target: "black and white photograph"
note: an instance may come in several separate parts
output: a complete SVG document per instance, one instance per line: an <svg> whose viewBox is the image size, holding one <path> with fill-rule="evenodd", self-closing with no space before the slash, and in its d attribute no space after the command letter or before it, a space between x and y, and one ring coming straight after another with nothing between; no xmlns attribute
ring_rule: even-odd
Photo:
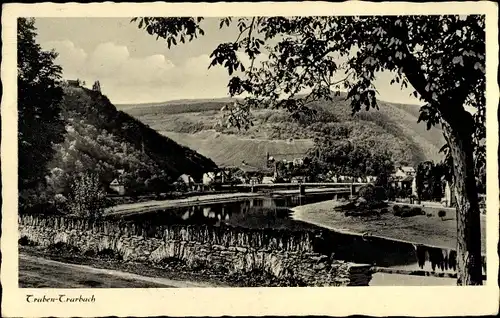
<svg viewBox="0 0 500 318"><path fill-rule="evenodd" d="M486 143L487 111L496 114L497 101L487 99L487 17L486 13L392 14L345 14L325 15L251 14L205 15L202 9L190 15L142 15L128 10L124 16L16 16L17 89L15 111L17 115L17 213L12 214L17 221L17 284L26 305L37 302L94 303L96 296L91 293L25 293L21 290L63 289L70 290L203 288L282 287L418 287L490 285L495 269L487 271L487 245L498 266L495 251L498 223L489 234L488 213L498 220L498 167L487 168L487 161L496 164L497 140ZM2 101L2 129L7 124ZM487 205L487 195L496 202Z"/></svg>

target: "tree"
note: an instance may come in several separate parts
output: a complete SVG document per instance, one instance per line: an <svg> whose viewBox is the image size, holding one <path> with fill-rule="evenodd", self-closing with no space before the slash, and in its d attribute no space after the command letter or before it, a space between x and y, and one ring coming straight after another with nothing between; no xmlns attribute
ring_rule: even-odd
<svg viewBox="0 0 500 318"><path fill-rule="evenodd" d="M420 162L417 167L415 179L416 177L417 192L419 200L441 200L443 193L442 178L445 173L443 165L436 165L431 161Z"/></svg>
<svg viewBox="0 0 500 318"><path fill-rule="evenodd" d="M379 186L385 188L386 190L389 186L389 179L390 175L388 171L384 170L383 169L376 177L376 179L374 183L375 186Z"/></svg>
<svg viewBox="0 0 500 318"><path fill-rule="evenodd" d="M413 94L425 104L420 108L419 120L427 123L428 129L437 124L442 125L446 142L445 152L452 162L453 185L457 200L457 217L458 285L482 285L480 226L474 159L482 149L478 145L485 135L485 17L477 15L459 16L420 15L416 16L274 17L220 18L220 27L238 27L239 34L235 41L219 44L211 54L212 61L209 67L219 65L225 67L231 77L228 86L230 96L248 95L229 110L228 121L238 127L248 127L248 113L252 107L281 107L289 110L293 119L311 111L307 106L309 102L320 99L331 99L332 91L347 90L353 114L361 109L378 108L374 80L379 71L390 71L394 76L393 82L406 87L410 84L414 89ZM204 18L168 18L135 18L131 20L152 35L165 40L168 46L186 42L204 34L201 24ZM264 52L268 60L259 64L255 59ZM473 115L466 110L465 105L475 108L477 112ZM336 57L342 57L346 62L338 65ZM240 58L241 54L251 61L247 64ZM337 78L340 70L344 70L344 76Z"/></svg>
<svg viewBox="0 0 500 318"><path fill-rule="evenodd" d="M425 161L427 162L422 162L418 164L416 171L416 176L415 174L417 189L417 194L419 201L430 200L432 195L434 179L433 172L435 170L434 165L432 161Z"/></svg>
<svg viewBox="0 0 500 318"><path fill-rule="evenodd" d="M47 172L47 164L52 158L54 153L53 146L63 141L65 131L65 127L60 115L60 104L63 94L60 84L61 67L53 63L58 54L54 52L43 51L36 41L36 30L34 19L19 18L17 22L18 92L18 171L20 202L21 209L34 204L34 200L38 195L38 188L44 184L44 177Z"/></svg>
<svg viewBox="0 0 500 318"><path fill-rule="evenodd" d="M394 166L389 153L374 150L359 144L355 145L349 141L333 140L326 138L319 138L316 142L313 148L309 151L308 156L311 162L308 166L310 175L321 174L326 174L331 172L336 175L345 175L355 177L360 177L370 175L377 175L382 173L392 171Z"/></svg>
<svg viewBox="0 0 500 318"><path fill-rule="evenodd" d="M71 214L83 217L94 219L101 217L107 204L106 195L105 191L102 188L98 175L94 173L83 173L77 176L76 176L71 186L70 198L67 202L68 209Z"/></svg>

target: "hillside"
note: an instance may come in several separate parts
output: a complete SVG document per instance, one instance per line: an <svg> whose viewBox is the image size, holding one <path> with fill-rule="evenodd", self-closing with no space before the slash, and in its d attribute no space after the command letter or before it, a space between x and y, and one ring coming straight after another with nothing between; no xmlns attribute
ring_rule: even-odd
<svg viewBox="0 0 500 318"><path fill-rule="evenodd" d="M108 183L118 176L118 169L124 169L123 178L129 188L140 189L162 182L175 180L179 175L186 173L198 178L206 171L213 169L215 163L189 148L180 145L127 114L116 109L107 98L99 93L83 88L65 87L62 105L62 114L66 124L66 131L65 140L56 146L56 154L49 166L51 173L47 178L49 186L57 193L65 193L73 175L78 172L91 171L98 173L103 183Z"/></svg>
<svg viewBox="0 0 500 318"><path fill-rule="evenodd" d="M306 153L313 145L313 141L309 139L303 140L295 140L291 141L281 140L253 139L219 133L213 130L205 130L193 134L168 131L161 131L161 133L175 141L197 150L199 152L208 156L220 166L239 166L244 161L253 166L262 167L266 166L266 153L268 152L278 159L283 159L292 160Z"/></svg>
<svg viewBox="0 0 500 318"><path fill-rule="evenodd" d="M198 103L192 100L186 101L174 101L156 104L129 106L125 111L165 135L184 145L196 150L220 164L232 165L241 163L240 159L245 158L247 162L261 166L268 150L272 156L285 158L296 157L305 154L312 145L315 138L322 134L343 129L348 131L348 138L354 143L361 143L372 148L391 151L397 163L414 165L423 160L440 160L442 155L437 152L445 142L439 126L427 131L425 123L417 123L419 106L398 104L379 101L380 110L361 111L352 117L349 104L344 95L334 97L333 101L319 101L310 106L319 112L315 118L306 119L299 122L292 120L284 110L257 109L252 112L255 125L248 130L242 131L232 128L217 126L220 116L220 108L229 102L229 99L202 100Z"/></svg>

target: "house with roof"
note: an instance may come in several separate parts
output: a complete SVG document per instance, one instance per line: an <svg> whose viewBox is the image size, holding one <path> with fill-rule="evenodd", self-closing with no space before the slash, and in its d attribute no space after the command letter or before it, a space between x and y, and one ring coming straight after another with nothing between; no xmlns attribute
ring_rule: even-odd
<svg viewBox="0 0 500 318"><path fill-rule="evenodd" d="M125 193L125 187L123 183L119 179L115 179L109 184L109 188L120 195L124 195Z"/></svg>
<svg viewBox="0 0 500 318"><path fill-rule="evenodd" d="M291 179L291 183L303 183L307 181L307 180L306 176L293 176Z"/></svg>
<svg viewBox="0 0 500 318"><path fill-rule="evenodd" d="M78 80L66 80L66 84L71 87L80 87L81 85L81 84L80 80L76 79Z"/></svg>
<svg viewBox="0 0 500 318"><path fill-rule="evenodd" d="M275 178L273 177L268 176L264 176L262 180L262 183L265 184L273 184L275 180Z"/></svg>
<svg viewBox="0 0 500 318"><path fill-rule="evenodd" d="M186 174L182 174L177 180L177 182L190 186L194 184L195 183L193 178L190 175Z"/></svg>
<svg viewBox="0 0 500 318"><path fill-rule="evenodd" d="M397 179L403 179L410 176L413 177L415 174L415 170L413 167L409 166L401 166L397 168L395 172L392 176Z"/></svg>
<svg viewBox="0 0 500 318"><path fill-rule="evenodd" d="M302 166L304 163L304 159L302 158L297 158L293 159L293 165L296 166Z"/></svg>

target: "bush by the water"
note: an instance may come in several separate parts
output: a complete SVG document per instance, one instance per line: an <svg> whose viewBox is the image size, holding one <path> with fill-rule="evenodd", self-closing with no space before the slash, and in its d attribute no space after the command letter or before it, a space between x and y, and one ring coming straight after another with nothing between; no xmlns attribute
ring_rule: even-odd
<svg viewBox="0 0 500 318"><path fill-rule="evenodd" d="M368 185L362 186L359 191L359 196L363 198L367 201L383 201L387 199L386 191L383 187L379 186L376 186L369 184Z"/></svg>
<svg viewBox="0 0 500 318"><path fill-rule="evenodd" d="M344 212L344 216L378 216L382 213L381 209L386 208L388 203L382 202L373 202L367 201L358 198L358 199L337 207L335 209L338 211Z"/></svg>
<svg viewBox="0 0 500 318"><path fill-rule="evenodd" d="M388 204L384 201L386 198L385 190L383 187L375 186L370 184L364 186L360 189L358 198L346 204L339 206L334 209L344 212L344 216L380 216L381 213L386 213ZM381 210L385 208L385 211Z"/></svg>
<svg viewBox="0 0 500 318"><path fill-rule="evenodd" d="M415 207L411 208L407 205L400 206L398 205L394 205L393 208L393 213L395 216L406 217L410 217L420 215L425 215L425 212L419 207Z"/></svg>
<svg viewBox="0 0 500 318"><path fill-rule="evenodd" d="M398 205L394 205L393 208L393 214L396 216L400 216L401 214L401 207Z"/></svg>
<svg viewBox="0 0 500 318"><path fill-rule="evenodd" d="M425 215L425 212L419 207L415 207L410 210L412 214L417 215Z"/></svg>
<svg viewBox="0 0 500 318"><path fill-rule="evenodd" d="M441 209L438 213L438 217L439 217L443 220L446 215L446 211L442 210Z"/></svg>

